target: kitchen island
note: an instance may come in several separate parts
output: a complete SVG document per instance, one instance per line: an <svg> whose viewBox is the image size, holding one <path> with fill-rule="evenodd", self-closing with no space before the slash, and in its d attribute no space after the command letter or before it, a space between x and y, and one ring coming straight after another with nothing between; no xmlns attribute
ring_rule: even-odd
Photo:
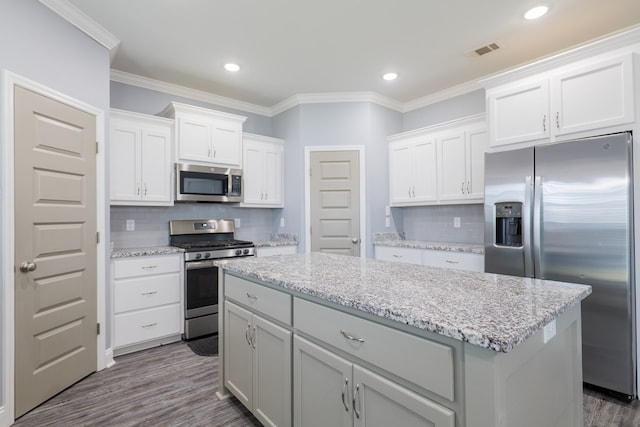
<svg viewBox="0 0 640 427"><path fill-rule="evenodd" d="M220 267L220 398L232 393L266 425L314 425L573 426L582 426L582 398L580 302L592 292L588 286L465 271L459 271L325 254L314 253L216 262Z"/></svg>

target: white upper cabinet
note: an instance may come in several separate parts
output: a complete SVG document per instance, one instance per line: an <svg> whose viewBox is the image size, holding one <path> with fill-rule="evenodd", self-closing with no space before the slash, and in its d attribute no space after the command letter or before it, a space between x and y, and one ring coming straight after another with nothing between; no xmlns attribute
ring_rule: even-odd
<svg viewBox="0 0 640 427"><path fill-rule="evenodd" d="M390 201L391 205L408 205L421 204L425 202L433 202L437 201L436 174L436 153L435 138L419 136L412 137L407 140L399 139L389 144L389 165Z"/></svg>
<svg viewBox="0 0 640 427"><path fill-rule="evenodd" d="M519 142L538 141L544 142L553 141L566 135L592 131L595 136L600 129L634 122L633 53L608 59L588 60L529 78L509 83L487 90L487 98L491 147L495 147Z"/></svg>
<svg viewBox="0 0 640 427"><path fill-rule="evenodd" d="M243 140L243 172L244 176L243 193L243 202L240 206L255 207L264 207L271 208L284 206L283 193L283 164L284 140L245 133Z"/></svg>
<svg viewBox="0 0 640 427"><path fill-rule="evenodd" d="M396 206L425 205L459 203L479 203L483 202L484 182L484 155L488 147L488 141L485 123L482 116L478 116L389 137L389 161L390 205Z"/></svg>
<svg viewBox="0 0 640 427"><path fill-rule="evenodd" d="M111 113L110 126L110 204L115 205L172 205L173 201L171 188L172 164L172 139L173 121L158 117L118 110L113 109Z"/></svg>
<svg viewBox="0 0 640 427"><path fill-rule="evenodd" d="M176 161L227 167L240 167L242 152L242 125L246 119L246 117L173 102L162 112L163 116L174 118L176 123L175 130L176 152Z"/></svg>

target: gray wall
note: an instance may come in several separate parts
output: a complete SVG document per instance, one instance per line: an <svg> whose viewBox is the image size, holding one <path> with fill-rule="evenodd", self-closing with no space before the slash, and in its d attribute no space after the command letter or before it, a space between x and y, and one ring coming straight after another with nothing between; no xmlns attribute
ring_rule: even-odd
<svg viewBox="0 0 640 427"><path fill-rule="evenodd" d="M449 121L474 115L484 113L486 109L485 94L484 88L475 91L432 104L425 107L408 112L403 115L403 131L407 131L429 126Z"/></svg>
<svg viewBox="0 0 640 427"><path fill-rule="evenodd" d="M305 247L304 212L304 148L310 146L364 146L366 190L366 205L362 207L366 212L366 233L368 244L365 250L368 257L373 257L372 232L384 226L384 208L388 201L388 185L387 181L388 169L386 136L391 134L401 132L402 117L400 113L369 103L356 103L303 104L274 117L273 123L274 136L286 139L285 150L285 194L286 206L282 214L285 219L285 226L281 231L299 234L299 250Z"/></svg>
<svg viewBox="0 0 640 427"><path fill-rule="evenodd" d="M108 112L109 104L109 54L107 50L92 39L86 36L36 0L0 0L0 69L10 71ZM13 182L0 181L0 192L3 193ZM10 266L4 264L4 253L0 266L0 278ZM0 103L0 121L4 119L3 105ZM4 396L0 396L0 402L4 403ZM1 286L13 286L10 282ZM0 122L0 126L4 129L5 123ZM3 145L12 142L3 140ZM2 93L0 98L4 99L6 94ZM0 217L4 224L5 218Z"/></svg>

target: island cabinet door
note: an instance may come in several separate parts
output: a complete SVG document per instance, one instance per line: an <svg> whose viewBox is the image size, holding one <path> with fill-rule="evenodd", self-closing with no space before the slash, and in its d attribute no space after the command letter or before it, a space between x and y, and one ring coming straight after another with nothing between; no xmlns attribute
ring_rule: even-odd
<svg viewBox="0 0 640 427"><path fill-rule="evenodd" d="M455 412L411 391L358 365L353 366L353 393L354 427L383 427L392 426L415 427L422 426L455 427Z"/></svg>
<svg viewBox="0 0 640 427"><path fill-rule="evenodd" d="M350 427L353 423L352 396L351 392L352 378L352 363L302 338L294 336L294 425L301 427Z"/></svg>
<svg viewBox="0 0 640 427"><path fill-rule="evenodd" d="M225 386L232 392L245 407L251 409L253 385L253 367L251 339L251 325L252 313L228 301L225 303L224 342L224 352Z"/></svg>

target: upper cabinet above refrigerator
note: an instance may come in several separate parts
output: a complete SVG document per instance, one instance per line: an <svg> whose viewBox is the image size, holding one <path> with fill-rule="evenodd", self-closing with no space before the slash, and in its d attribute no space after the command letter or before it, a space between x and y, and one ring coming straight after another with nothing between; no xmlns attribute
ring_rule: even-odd
<svg viewBox="0 0 640 427"><path fill-rule="evenodd" d="M563 139L565 135L575 135L579 133L630 123L635 120L633 70L635 53L630 53L607 59L587 60L530 77L487 89L487 98L488 120L491 148L522 142L534 141L547 142Z"/></svg>

